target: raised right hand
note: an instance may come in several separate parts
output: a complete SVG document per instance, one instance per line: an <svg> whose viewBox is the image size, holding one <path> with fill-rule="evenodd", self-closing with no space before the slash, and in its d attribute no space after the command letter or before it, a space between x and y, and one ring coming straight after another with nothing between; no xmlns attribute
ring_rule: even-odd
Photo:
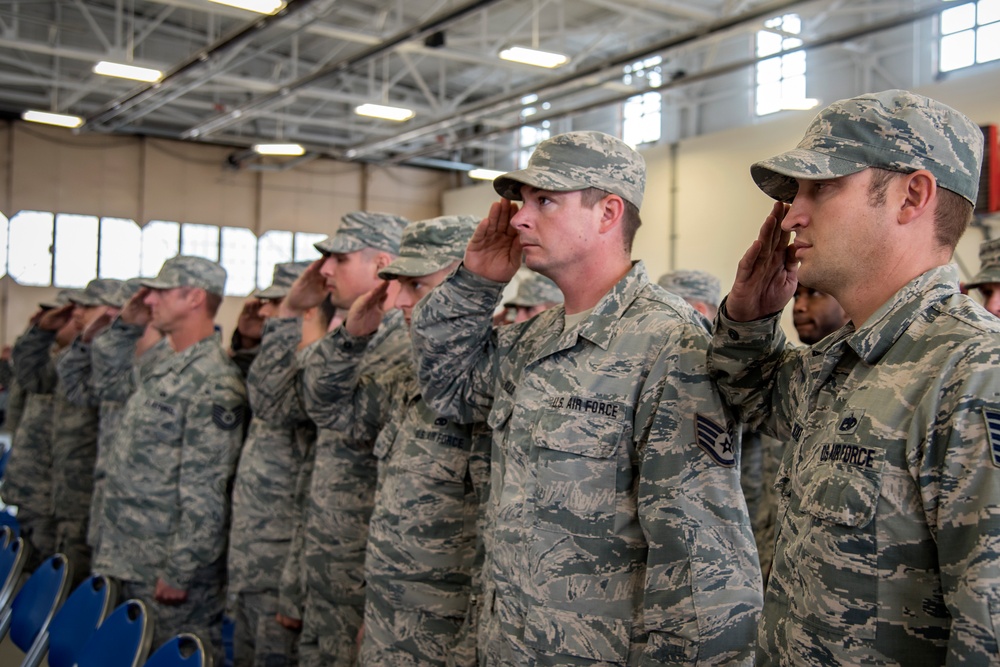
<svg viewBox="0 0 1000 667"><path fill-rule="evenodd" d="M67 324L72 317L75 305L70 302L58 308L49 310L40 317L37 323L38 328L47 331L57 331Z"/></svg>
<svg viewBox="0 0 1000 667"><path fill-rule="evenodd" d="M464 258L464 264L467 269L478 275L497 282L509 282L520 266L522 250L516 229L509 222L518 209L517 205L506 199L491 204L490 213L479 224L468 244Z"/></svg>
<svg viewBox="0 0 1000 667"><path fill-rule="evenodd" d="M151 290L147 287L140 287L136 292L123 307L119 315L122 322L146 327L151 319L151 312L149 307L145 304L144 300Z"/></svg>
<svg viewBox="0 0 1000 667"><path fill-rule="evenodd" d="M353 336L358 337L372 334L376 331L390 306L387 302L388 290L390 281L382 280L377 286L354 301L344 323L345 330Z"/></svg>
<svg viewBox="0 0 1000 667"><path fill-rule="evenodd" d="M734 321L745 322L763 318L781 310L794 294L797 284L798 263L795 257L794 247L790 243L791 233L781 229L781 223L788 209L788 204L776 202L760 229L759 236L751 245L739 263L733 287L725 302L726 315Z"/></svg>
<svg viewBox="0 0 1000 667"><path fill-rule="evenodd" d="M313 262L295 281L280 304L278 313L279 317L298 317L311 308L319 305L328 296L325 277L321 275L320 270L327 258L321 257Z"/></svg>

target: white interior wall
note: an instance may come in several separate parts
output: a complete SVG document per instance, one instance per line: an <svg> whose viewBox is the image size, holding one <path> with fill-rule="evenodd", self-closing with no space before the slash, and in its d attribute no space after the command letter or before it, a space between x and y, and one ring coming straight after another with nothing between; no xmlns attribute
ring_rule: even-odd
<svg viewBox="0 0 1000 667"><path fill-rule="evenodd" d="M384 168L319 159L286 171L236 170L226 166L226 158L234 149L145 138L74 134L69 131L16 122L0 124L0 211L9 217L22 209L128 218L142 224L154 219L249 228L258 235L272 229L332 234L344 213L363 209L394 213L414 220L440 215L441 191L455 184L455 175L440 171L398 167ZM0 344L11 344L39 303L52 297L57 289L21 286L8 277L0 278ZM244 300L227 296L216 319L228 338Z"/></svg>
<svg viewBox="0 0 1000 667"><path fill-rule="evenodd" d="M643 222L634 245L633 256L644 261L653 279L671 269L701 269L719 276L725 294L732 283L738 261L755 236L772 201L757 189L748 173L751 163L794 147L817 111L781 112L758 121L756 125L717 132L679 141L675 147L658 145L642 151L647 163L647 186L641 211ZM954 74L949 79L916 90L959 109L980 125L1000 123L1000 67L992 66ZM443 214L469 213L482 216L496 196L490 184L445 191L443 198ZM978 271L978 245L985 239L983 229L971 228L957 248L956 259L970 274ZM785 327L796 341L790 321L790 313L786 312ZM676 184L672 179L674 150L676 154ZM671 242L671 220L674 220L675 239Z"/></svg>

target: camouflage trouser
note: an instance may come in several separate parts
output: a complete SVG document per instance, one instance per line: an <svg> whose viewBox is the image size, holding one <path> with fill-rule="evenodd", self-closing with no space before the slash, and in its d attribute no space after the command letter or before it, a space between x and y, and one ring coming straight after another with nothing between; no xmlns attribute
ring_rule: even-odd
<svg viewBox="0 0 1000 667"><path fill-rule="evenodd" d="M87 524L85 519L78 519L73 521L61 520L56 524L56 550L65 555L71 566L72 580L73 589L90 575L92 552L86 541Z"/></svg>
<svg viewBox="0 0 1000 667"><path fill-rule="evenodd" d="M367 667L378 667L385 665L404 667L446 667L450 665L475 665L474 651L464 651L462 656L452 654L452 650L460 642L462 629L466 627L465 618L440 616L422 610L395 608L369 585L366 599L364 620L365 628L358 664Z"/></svg>
<svg viewBox="0 0 1000 667"><path fill-rule="evenodd" d="M276 592L231 593L228 598L227 614L234 624L234 667L295 667L298 663L298 643L299 633L285 628L276 619L278 604L278 596Z"/></svg>
<svg viewBox="0 0 1000 667"><path fill-rule="evenodd" d="M357 657L357 636L361 626L362 617L360 608L349 605L337 605L317 597L308 590L303 615L303 628L299 645L299 659L301 667L350 667L354 665Z"/></svg>
<svg viewBox="0 0 1000 667"><path fill-rule="evenodd" d="M91 501L90 516L88 524L87 542L93 549L96 553L98 547L100 535L101 523L103 516L105 483L103 478L95 478L94 490Z"/></svg>
<svg viewBox="0 0 1000 667"><path fill-rule="evenodd" d="M197 634L205 644L206 650L213 658L213 665L223 665L224 657L222 647L222 620L224 609L224 599L220 584L210 584L192 585L187 589L188 599L180 605L167 606L155 600L155 583L123 581L121 587L121 602L127 599L138 598L146 604L152 622L153 634L152 646L154 650L178 633L185 632Z"/></svg>
<svg viewBox="0 0 1000 667"><path fill-rule="evenodd" d="M38 515L19 507L17 518L20 528L20 533L26 545L30 547L24 568L24 572L32 572L47 558L56 552L56 525L54 519L51 515Z"/></svg>

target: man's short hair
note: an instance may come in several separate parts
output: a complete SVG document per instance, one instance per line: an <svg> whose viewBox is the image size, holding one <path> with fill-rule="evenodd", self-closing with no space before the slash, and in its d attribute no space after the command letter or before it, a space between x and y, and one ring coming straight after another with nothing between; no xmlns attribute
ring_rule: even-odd
<svg viewBox="0 0 1000 667"><path fill-rule="evenodd" d="M941 247L953 250L966 230L973 215L973 204L963 197L940 186L937 191L938 195L934 213L935 233L935 240ZM871 168L872 174L869 186L869 205L875 207L885 205L888 186L892 180L906 174L881 168Z"/></svg>
<svg viewBox="0 0 1000 667"><path fill-rule="evenodd" d="M623 199L624 207L622 222L622 234L625 253L631 253L633 242L638 229L642 225L639 210L630 201ZM596 188L587 188L580 191L581 204L589 208L593 208L599 202L612 193Z"/></svg>

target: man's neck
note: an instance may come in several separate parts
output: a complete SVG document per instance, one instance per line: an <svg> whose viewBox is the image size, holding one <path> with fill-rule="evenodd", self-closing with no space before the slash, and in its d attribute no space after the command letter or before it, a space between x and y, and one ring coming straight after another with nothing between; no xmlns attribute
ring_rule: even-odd
<svg viewBox="0 0 1000 667"><path fill-rule="evenodd" d="M921 261L909 261L889 267L885 274L878 276L840 296L834 295L841 304L855 328L860 328L885 304L901 289L913 280L929 270L946 264L948 260L938 256L925 258Z"/></svg>
<svg viewBox="0 0 1000 667"><path fill-rule="evenodd" d="M563 293L565 312L570 315L592 309L632 268L631 262L627 258L622 261L610 262L603 264L592 264L582 263L578 265L579 269L566 276L552 277Z"/></svg>
<svg viewBox="0 0 1000 667"><path fill-rule="evenodd" d="M176 352L181 352L214 334L214 321L209 319L195 322L171 332L167 336L172 348Z"/></svg>

